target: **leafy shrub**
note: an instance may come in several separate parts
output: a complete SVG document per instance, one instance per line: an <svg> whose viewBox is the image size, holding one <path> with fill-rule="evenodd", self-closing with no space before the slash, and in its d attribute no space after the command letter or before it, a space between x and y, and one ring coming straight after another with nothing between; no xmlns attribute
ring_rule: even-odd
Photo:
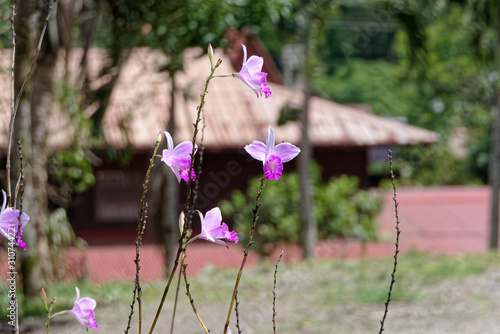
<svg viewBox="0 0 500 334"><path fill-rule="evenodd" d="M325 183L320 180L320 168L314 163L311 168L313 179L314 214L318 227L318 238L321 240L333 238L358 238L362 240L375 239L376 233L375 215L381 210L381 200L366 191L358 189L358 179L353 176L340 176ZM255 231L254 248L262 254L269 254L279 242L285 242L298 243L300 239L299 203L300 199L299 184L299 176L295 172L286 174L277 182L267 182L261 198L262 205L259 210L259 220ZM254 178L249 181L249 186L245 194L238 190L233 192L230 200L222 201L219 205L222 211L225 221L234 223L242 242L247 242L253 215L252 210L255 205L254 197L260 185L260 178Z"/></svg>

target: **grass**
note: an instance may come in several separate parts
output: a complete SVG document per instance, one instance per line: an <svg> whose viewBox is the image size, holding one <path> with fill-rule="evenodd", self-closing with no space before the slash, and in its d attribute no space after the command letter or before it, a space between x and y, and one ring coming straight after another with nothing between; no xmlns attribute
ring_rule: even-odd
<svg viewBox="0 0 500 334"><path fill-rule="evenodd" d="M301 304L295 305L299 310L313 304L318 307L339 305L343 304L358 305L373 303L383 303L386 299L393 258L383 258L381 259L367 259L345 260L334 259L317 261L306 261L292 264L282 261L279 268L277 285L278 301L293 300L300 295ZM500 266L500 255L496 253L445 256L410 252L400 256L393 299L401 301L417 301L427 297L432 291L429 287L445 282L457 282L482 273L491 268ZM78 285L82 296L89 296L96 299L99 307L131 303L133 282L112 282L100 284L85 282L56 284L45 289L49 300L53 297L58 296L54 312L71 308L74 302L75 294L74 286ZM225 305L229 300L237 273L236 269L219 270L208 266L198 275L190 279L192 293L197 305L210 304ZM243 301L260 301L271 306L274 263L265 261L254 267L244 271L238 298ZM164 282L143 283L143 300L145 304L157 305L164 288ZM21 317L44 317L44 309L38 298L26 302L20 295ZM5 294L0 295L0 305L7 305L8 301ZM1 290L8 288L3 280L0 284ZM171 302L174 294L174 287L167 302ZM1 308L0 317L5 317L5 308ZM184 291L181 286L181 299Z"/></svg>

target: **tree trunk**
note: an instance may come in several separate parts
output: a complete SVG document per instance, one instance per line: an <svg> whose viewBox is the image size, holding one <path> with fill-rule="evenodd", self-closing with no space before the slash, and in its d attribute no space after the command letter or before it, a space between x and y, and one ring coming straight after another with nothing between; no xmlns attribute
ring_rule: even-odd
<svg viewBox="0 0 500 334"><path fill-rule="evenodd" d="M309 121L309 107L311 92L311 79L315 64L315 57L317 37L317 28L318 22L315 20L311 20L306 37L306 58L304 81L305 81L304 94L304 102L301 113L302 133L301 151L298 162L299 183L301 199L300 204L301 238L302 247L304 251L304 258L309 259L314 258L314 252L317 241L317 225L313 213L313 191L309 166L311 161L312 153L308 135Z"/></svg>
<svg viewBox="0 0 500 334"><path fill-rule="evenodd" d="M491 186L491 202L490 225L490 249L498 249L499 218L499 202L500 180L500 111L497 111L491 134L491 151L489 165L489 182ZM496 97L497 107L500 107L500 91L497 90Z"/></svg>
<svg viewBox="0 0 500 334"><path fill-rule="evenodd" d="M165 250L167 269L167 273L169 273L173 267L176 254L177 243L179 236L179 232L178 221L180 212L179 207L179 184L175 176L168 168L163 168L166 172L165 193L166 204L162 208L163 242ZM170 108L170 117L168 123L168 131L171 135L175 139L176 126L175 125L175 98L176 92L175 73L170 73L171 83L171 94L170 99L171 103Z"/></svg>
<svg viewBox="0 0 500 334"><path fill-rule="evenodd" d="M178 221L181 210L179 206L179 184L175 176L170 169L162 162L157 162L157 166L153 169L152 195L150 197L151 221L155 224L154 228L157 232L159 237L156 241L160 241L164 248L167 276L173 267L175 258L179 235ZM175 75L171 75L171 87L170 96L171 104L169 109L170 117L166 127L172 138L175 138L175 116L174 112L175 102ZM164 136L162 146L166 148L166 140Z"/></svg>
<svg viewBox="0 0 500 334"><path fill-rule="evenodd" d="M52 281L53 277L47 233L48 197L47 193L48 185L47 162L48 153L47 140L47 123L52 105L52 92L53 74L57 57L57 52L44 37L32 83L30 111L20 110L20 123L25 123L19 130L24 131L20 134L23 139L24 154L28 163L25 169L25 179L24 207L30 218L30 222L23 234L28 250L23 256L23 287L26 296L36 296L41 286L46 285ZM25 58L32 59L43 23L48 14L48 3L37 6L34 1L19 1L16 30L20 33L17 40L23 45L18 51L20 56L16 63L16 68L27 66ZM23 82L25 76L24 69L19 69L16 73L16 86ZM29 24L35 16L37 24ZM28 104L23 101L22 110ZM29 129L24 125L29 124Z"/></svg>

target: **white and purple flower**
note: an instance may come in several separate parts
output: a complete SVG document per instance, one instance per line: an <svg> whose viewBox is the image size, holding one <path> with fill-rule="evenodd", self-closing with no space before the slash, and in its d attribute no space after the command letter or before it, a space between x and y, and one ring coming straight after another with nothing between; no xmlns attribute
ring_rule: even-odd
<svg viewBox="0 0 500 334"><path fill-rule="evenodd" d="M281 177L283 169L283 163L290 161L300 153L300 149L292 144L288 143L281 143L275 146L275 134L273 128L269 126L266 139L266 144L259 141L254 141L249 145L247 145L243 148L255 159L263 162L263 168L266 180L279 180Z"/></svg>
<svg viewBox="0 0 500 334"><path fill-rule="evenodd" d="M7 201L6 194L2 189L3 198L3 202L0 213L0 233L9 240L13 240L16 234L19 223L19 219L20 213L21 215L21 224L18 235L17 242L18 245L21 249L26 250L26 245L21 239L22 234L25 227L29 220L29 216L23 212L22 215L20 211L7 206Z"/></svg>
<svg viewBox="0 0 500 334"><path fill-rule="evenodd" d="M88 331L89 326L90 327L97 331L98 327L95 318L94 310L96 306L96 302L93 298L85 297L80 299L80 292L78 288L79 287L75 287L76 291L76 299L73 307L69 314L73 315Z"/></svg>
<svg viewBox="0 0 500 334"><path fill-rule="evenodd" d="M238 243L238 234L234 231L230 231L226 223L222 222L222 218L220 208L216 207L206 213L205 217L203 217L202 213L198 211L200 217L201 225L201 232L198 237L205 240L213 242L218 244L228 246L223 240L233 241L234 243Z"/></svg>
<svg viewBox="0 0 500 334"><path fill-rule="evenodd" d="M189 181L189 171L191 167L191 154L193 151L193 147L192 142L186 141L178 144L174 149L173 140L170 134L166 131L164 131L167 141L167 149L163 150L161 159L165 164L171 168L177 179L179 183L182 178L187 184ZM196 177L194 170L193 169L191 172L191 179L195 181ZM195 144L195 154L197 149Z"/></svg>
<svg viewBox="0 0 500 334"><path fill-rule="evenodd" d="M267 88L267 73L261 72L263 65L263 58L253 55L247 61L247 51L246 46L242 44L244 55L243 62L241 70L237 73L235 75L243 81L247 85L256 93L259 98L263 93L267 99L272 94L268 86Z"/></svg>

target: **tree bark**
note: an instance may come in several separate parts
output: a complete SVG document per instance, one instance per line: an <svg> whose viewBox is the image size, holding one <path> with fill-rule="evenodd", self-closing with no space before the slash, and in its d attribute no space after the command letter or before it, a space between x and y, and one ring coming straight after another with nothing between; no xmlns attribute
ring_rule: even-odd
<svg viewBox="0 0 500 334"><path fill-rule="evenodd" d="M500 111L497 111L492 129L491 140L491 151L489 165L489 182L491 186L491 201L490 224L490 249L498 249L499 218L499 207L500 175ZM500 91L496 90L496 100L497 108L500 108Z"/></svg>
<svg viewBox="0 0 500 334"><path fill-rule="evenodd" d="M179 184L175 176L171 171L164 168L166 170L165 195L166 203L162 208L163 242L165 250L167 270L168 274L173 267L176 254L177 243L179 236L179 232L178 221L181 210L179 210ZM173 139L175 137L176 128L175 121L175 97L176 93L175 72L170 74L171 81L170 112L170 116L167 128Z"/></svg>
<svg viewBox="0 0 500 334"><path fill-rule="evenodd" d="M53 275L47 233L48 196L47 192L48 186L47 163L48 152L47 141L47 124L52 104L52 92L53 74L57 57L57 52L44 37L33 78L31 92L26 92L25 96L31 95L31 104L26 97L20 104L18 123L19 127L16 138L22 138L23 142L24 155L28 164L25 169L24 211L30 216L30 223L24 231L23 236L28 248L22 257L23 290L27 297L36 296L41 286L49 284L53 279ZM24 78L36 48L42 26L49 10L47 2L38 4L36 1L22 0L18 2L18 15L16 25L18 47L17 51L15 80L17 93ZM52 19L56 19L53 14Z"/></svg>
<svg viewBox="0 0 500 334"><path fill-rule="evenodd" d="M309 124L309 108L311 93L311 79L315 65L315 60L314 53L316 52L317 36L317 28L318 22L315 20L311 20L310 25L307 30L306 39L306 58L304 81L305 81L304 94L304 102L300 116L302 128L301 152L299 155L298 163L299 183L301 199L300 204L301 240L302 246L304 253L304 258L309 259L314 258L314 252L317 241L317 224L313 215L313 187L309 167L311 162L312 152L310 144L308 132Z"/></svg>

